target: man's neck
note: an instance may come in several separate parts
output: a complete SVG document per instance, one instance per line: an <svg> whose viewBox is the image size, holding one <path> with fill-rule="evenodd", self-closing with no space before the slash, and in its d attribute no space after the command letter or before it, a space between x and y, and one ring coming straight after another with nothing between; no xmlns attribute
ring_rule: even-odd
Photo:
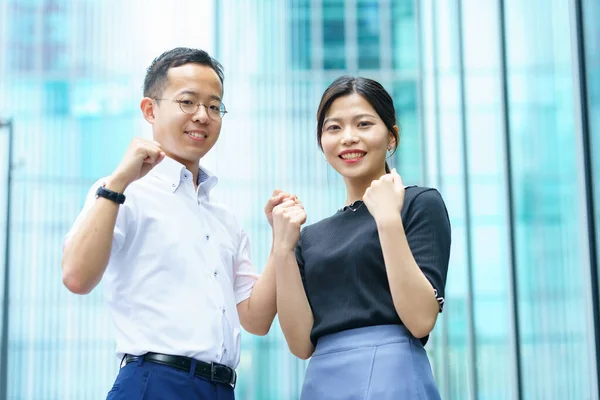
<svg viewBox="0 0 600 400"><path fill-rule="evenodd" d="M199 161L192 165L186 165L186 167L192 174L194 186L196 188L198 187L199 181L198 183L199 177Z"/></svg>
<svg viewBox="0 0 600 400"><path fill-rule="evenodd" d="M188 171L192 173L192 174L194 186L196 189L198 185L199 169L199 164L200 160L199 159L194 161L184 160L171 154L165 154L170 158L176 161L185 166L185 167Z"/></svg>

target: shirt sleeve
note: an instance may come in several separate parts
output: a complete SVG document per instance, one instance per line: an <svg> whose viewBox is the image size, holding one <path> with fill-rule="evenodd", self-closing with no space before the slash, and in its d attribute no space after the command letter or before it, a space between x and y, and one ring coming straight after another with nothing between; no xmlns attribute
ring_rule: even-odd
<svg viewBox="0 0 600 400"><path fill-rule="evenodd" d="M305 289L306 292L306 282L304 265L304 261L302 253L302 244L301 246L302 239L300 238L295 249L295 255L298 267L299 267L299 271L304 289Z"/></svg>
<svg viewBox="0 0 600 400"><path fill-rule="evenodd" d="M295 255L301 279L307 300L312 311L313 309L312 303L308 293L307 286L305 268L305 262L303 253L302 240L302 236L305 232L304 227L301 232L300 240L299 240L297 245L295 249Z"/></svg>
<svg viewBox="0 0 600 400"><path fill-rule="evenodd" d="M234 289L236 304L238 304L250 297L253 288L259 276L256 272L251 260L251 252L249 239L247 235L243 230L240 230L238 246L234 264Z"/></svg>
<svg viewBox="0 0 600 400"><path fill-rule="evenodd" d="M409 246L415 260L426 277L434 288L434 295L440 305L440 313L443 309L445 290L451 243L451 227L446 207L440 194L435 188L418 194L414 199L408 212L405 224L405 230Z"/></svg>
<svg viewBox="0 0 600 400"><path fill-rule="evenodd" d="M105 180L104 178L95 182L87 193L83 208L63 240L63 249L77 232L85 218L92 208L96 201L96 192L99 187L104 184ZM111 257L119 252L125 241L126 235L127 217L128 213L126 209L130 208L124 204L119 206L119 209L113 233L113 237L111 249Z"/></svg>

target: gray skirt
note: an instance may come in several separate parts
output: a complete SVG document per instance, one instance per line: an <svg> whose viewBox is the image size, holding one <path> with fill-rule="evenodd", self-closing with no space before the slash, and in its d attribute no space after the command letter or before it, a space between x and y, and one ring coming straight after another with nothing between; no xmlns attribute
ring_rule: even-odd
<svg viewBox="0 0 600 400"><path fill-rule="evenodd" d="M430 364L425 350L419 340L413 337L405 327L400 325L382 325L348 330L320 337L307 369L301 395L301 400L384 400L388 399L399 400L440 400L440 395L434 380Z"/></svg>

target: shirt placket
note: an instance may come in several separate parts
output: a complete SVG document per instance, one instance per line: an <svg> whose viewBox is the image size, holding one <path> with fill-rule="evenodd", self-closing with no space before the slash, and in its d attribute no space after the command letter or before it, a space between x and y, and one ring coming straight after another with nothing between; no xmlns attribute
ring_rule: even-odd
<svg viewBox="0 0 600 400"><path fill-rule="evenodd" d="M205 196L200 189L197 193L197 198L198 216L204 231L203 241L205 242L206 251L213 253L211 259L216 260L215 265L209 265L209 278L211 282L214 303L221 322L222 332L222 337L220 349L217 353L217 359L220 360L227 357L228 350L228 344L231 343L231 336L227 313L223 291L221 285L221 273L219 269L220 258L219 239L216 234L217 230L211 231L211 224L206 215L206 209L203 204Z"/></svg>

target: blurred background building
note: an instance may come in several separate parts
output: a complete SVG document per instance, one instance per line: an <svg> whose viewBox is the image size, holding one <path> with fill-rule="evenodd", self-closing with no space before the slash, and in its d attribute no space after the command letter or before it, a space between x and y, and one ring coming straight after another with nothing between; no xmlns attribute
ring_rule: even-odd
<svg viewBox="0 0 600 400"><path fill-rule="evenodd" d="M316 110L323 90L338 76L346 73L378 79L394 97L401 130L401 145L391 161L407 183L437 187L446 200L454 232L445 308L427 348L443 399L599 399L600 307L598 265L600 210L600 1L592 0L185 0L177 2L130 0L0 0L0 123L0 228L0 260L8 259L1 273L2 325L0 363L0 399L104 399L120 364L114 355L114 336L100 287L82 298L62 287L60 265L63 237L81 208L85 194L96 179L112 173L133 135L151 136L138 108L145 69L161 51L178 46L203 47L225 65L225 103L228 109L219 141L204 163L219 176L218 197L233 208L251 237L255 264L261 270L269 251L270 229L261 209L274 188L293 191L304 201L311 223L335 212L346 198L343 183L328 166L316 143ZM277 323L267 337L244 336L237 398L242 400L297 399L307 363L291 357Z"/></svg>

